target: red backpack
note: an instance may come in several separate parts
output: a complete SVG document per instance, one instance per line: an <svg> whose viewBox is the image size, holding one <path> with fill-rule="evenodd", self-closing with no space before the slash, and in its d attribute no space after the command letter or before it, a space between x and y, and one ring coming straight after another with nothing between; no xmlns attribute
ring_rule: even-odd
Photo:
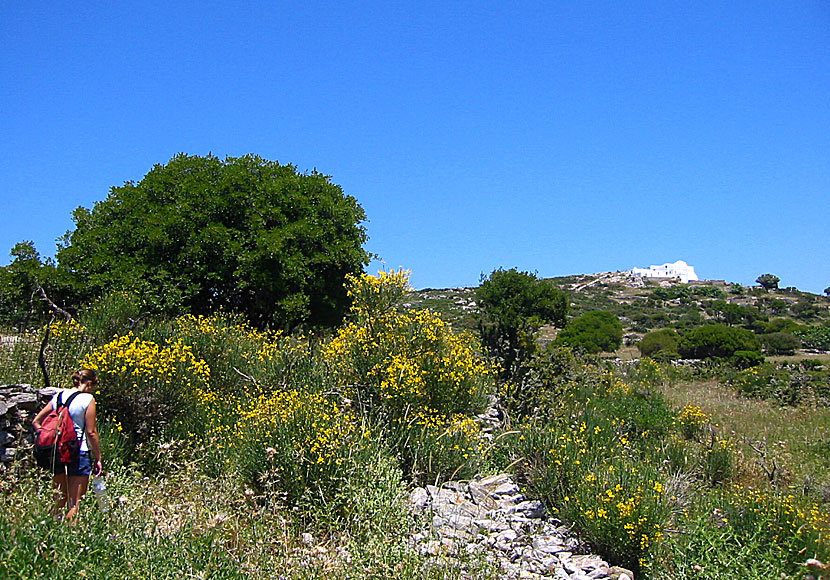
<svg viewBox="0 0 830 580"><path fill-rule="evenodd" d="M61 399L63 393L58 393L56 408L51 410L42 423L41 428L36 435L34 450L35 457L38 465L44 468L52 470L56 467L67 465L77 462L80 446L80 442L76 435L73 421L70 415L68 407L80 392L74 392L64 404Z"/></svg>

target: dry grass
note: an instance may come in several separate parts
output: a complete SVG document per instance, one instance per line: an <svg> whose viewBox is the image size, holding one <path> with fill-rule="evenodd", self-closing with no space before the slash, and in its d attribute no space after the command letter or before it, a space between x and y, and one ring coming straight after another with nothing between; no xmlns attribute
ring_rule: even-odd
<svg viewBox="0 0 830 580"><path fill-rule="evenodd" d="M744 482L758 485L771 483L779 487L790 486L805 493L819 496L830 493L830 408L781 407L769 401L743 398L714 380L709 381L685 382L665 387L664 394L673 406L681 407L689 403L698 406L709 416L721 435L728 435L737 445L741 478Z"/></svg>
<svg viewBox="0 0 830 580"><path fill-rule="evenodd" d="M767 361L776 363L783 362L800 362L808 360L813 361L813 360L818 361L825 365L830 364L830 353L825 352L821 353L800 351L793 355L768 356Z"/></svg>

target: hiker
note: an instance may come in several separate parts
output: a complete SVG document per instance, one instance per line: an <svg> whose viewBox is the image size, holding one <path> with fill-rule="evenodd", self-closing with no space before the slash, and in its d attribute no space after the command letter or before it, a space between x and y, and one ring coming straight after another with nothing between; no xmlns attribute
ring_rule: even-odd
<svg viewBox="0 0 830 580"><path fill-rule="evenodd" d="M98 384L95 372L89 369L81 369L72 375L74 387L70 389L65 389L54 396L32 421L33 426L36 431L40 430L43 421L50 412L57 409L59 395L62 401L67 401L73 394L78 393L70 403L69 409L76 435L80 441L80 449L77 462L67 465L59 464L55 466L53 480L56 492L53 513L59 519L63 518L62 510L66 507L65 519L72 520L77 515L80 501L87 490L90 474L97 476L102 473L102 464L99 438L96 426L96 404L93 393Z"/></svg>

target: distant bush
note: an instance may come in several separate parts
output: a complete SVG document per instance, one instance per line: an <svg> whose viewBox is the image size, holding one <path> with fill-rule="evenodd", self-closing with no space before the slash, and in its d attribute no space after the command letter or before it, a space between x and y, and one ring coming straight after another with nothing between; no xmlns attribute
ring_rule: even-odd
<svg viewBox="0 0 830 580"><path fill-rule="evenodd" d="M820 313L820 309L813 303L809 300L803 298L791 306L790 310L795 317L804 320L810 320L818 317Z"/></svg>
<svg viewBox="0 0 830 580"><path fill-rule="evenodd" d="M698 359L711 358L729 358L738 351L751 351L760 352L760 345L755 335L751 332L745 329L716 324L699 327L688 332L680 339L679 352L684 358L694 358Z"/></svg>
<svg viewBox="0 0 830 580"><path fill-rule="evenodd" d="M765 363L739 372L728 379L727 384L741 393L748 396L765 399L773 400L783 405L794 406L802 405L815 406L825 406L830 404L830 372L818 370L811 370L800 365L791 368L785 365L776 365L769 363Z"/></svg>
<svg viewBox="0 0 830 580"><path fill-rule="evenodd" d="M760 276L755 281L764 288L768 290L773 289L777 289L780 281L780 278L772 274L767 273Z"/></svg>
<svg viewBox="0 0 830 580"><path fill-rule="evenodd" d="M686 313L679 317L674 326L678 330L691 329L700 326L705 321L699 311L696 311Z"/></svg>
<svg viewBox="0 0 830 580"><path fill-rule="evenodd" d="M683 286L677 285L679 286L673 286L666 288L660 287L651 292L650 297L654 300L658 301L671 300L681 298L688 298L692 296L693 292L689 287L684 285Z"/></svg>
<svg viewBox="0 0 830 580"><path fill-rule="evenodd" d="M760 352L748 350L738 350L729 357L729 363L736 368L743 369L749 368L763 363L765 359L763 355Z"/></svg>
<svg viewBox="0 0 830 580"><path fill-rule="evenodd" d="M591 311L571 320L559 334L556 340L557 344L568 346L579 349L588 354L596 354L602 352L613 352L622 344L622 326L618 318L613 313L605 311Z"/></svg>
<svg viewBox="0 0 830 580"><path fill-rule="evenodd" d="M774 332L769 334L761 335L760 340L766 353L774 355L790 355L794 354L795 350L801 347L801 341L793 334L786 332Z"/></svg>
<svg viewBox="0 0 830 580"><path fill-rule="evenodd" d="M753 328L757 333L764 334L768 334L780 332L792 333L803 327L791 319L781 317L777 317L766 321L759 320L753 324Z"/></svg>
<svg viewBox="0 0 830 580"><path fill-rule="evenodd" d="M678 347L680 341L680 337L677 332L671 329L663 329L647 333L637 345L642 356L665 359L679 358Z"/></svg>
<svg viewBox="0 0 830 580"><path fill-rule="evenodd" d="M711 298L722 298L726 295L721 289L714 286L697 286L692 288L692 294L695 296Z"/></svg>
<svg viewBox="0 0 830 580"><path fill-rule="evenodd" d="M830 326L825 325L821 326L814 326L804 327L793 332L797 337L801 339L804 347L820 350L830 350Z"/></svg>

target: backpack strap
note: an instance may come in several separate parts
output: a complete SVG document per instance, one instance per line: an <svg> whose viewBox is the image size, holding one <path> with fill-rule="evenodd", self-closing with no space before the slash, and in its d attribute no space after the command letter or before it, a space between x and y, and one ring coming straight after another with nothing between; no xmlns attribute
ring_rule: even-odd
<svg viewBox="0 0 830 580"><path fill-rule="evenodd" d="M69 412L69 407L76 396L80 395L82 391L75 391L67 400L63 406L67 408L67 412ZM85 426L82 430L80 440L82 445L86 435ZM64 391L58 394L58 410L61 406L60 398Z"/></svg>
<svg viewBox="0 0 830 580"><path fill-rule="evenodd" d="M61 406L68 408L77 395L82 393L79 391L74 392L67 400L64 404L61 400L63 391L57 395L57 406L56 410L60 410Z"/></svg>

